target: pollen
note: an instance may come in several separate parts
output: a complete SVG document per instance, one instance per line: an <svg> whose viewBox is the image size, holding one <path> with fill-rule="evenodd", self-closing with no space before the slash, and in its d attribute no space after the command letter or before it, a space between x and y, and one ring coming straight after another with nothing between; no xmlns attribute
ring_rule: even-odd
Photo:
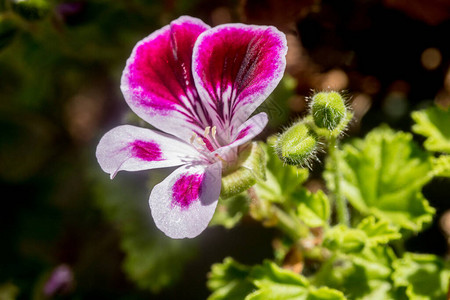
<svg viewBox="0 0 450 300"><path fill-rule="evenodd" d="M191 137L190 139L190 143L193 145L195 140L197 139L197 134L194 132Z"/></svg>
<svg viewBox="0 0 450 300"><path fill-rule="evenodd" d="M210 130L211 130L211 134L210 137L211 142L216 148L220 148L221 146L216 137L216 134L217 130L216 126L213 126ZM209 130L208 131L208 135L206 135L206 129L205 131L205 137L209 135Z"/></svg>
<svg viewBox="0 0 450 300"><path fill-rule="evenodd" d="M196 148L199 152L206 153L210 153L221 147L221 146L216 137L216 135L217 131L216 126L206 126L204 130L203 134L198 134L194 131L190 139L190 144ZM215 154L214 157L218 158ZM219 159L223 160L223 158L219 158Z"/></svg>
<svg viewBox="0 0 450 300"><path fill-rule="evenodd" d="M190 144L199 151L201 152L204 151L206 143L205 142L202 137L197 135L197 133L193 132L192 136L190 138ZM209 130L208 126L205 130L205 134L208 130L209 132Z"/></svg>
<svg viewBox="0 0 450 300"><path fill-rule="evenodd" d="M198 144L202 145L203 146L207 145L206 144L202 139L203 138L198 137L196 140Z"/></svg>
<svg viewBox="0 0 450 300"><path fill-rule="evenodd" d="M216 126L213 126L212 129L212 136L215 141L216 139Z"/></svg>
<svg viewBox="0 0 450 300"><path fill-rule="evenodd" d="M208 136L211 128L210 126L207 126L204 131L204 135L205 137ZM215 127L216 126L212 127L215 128Z"/></svg>

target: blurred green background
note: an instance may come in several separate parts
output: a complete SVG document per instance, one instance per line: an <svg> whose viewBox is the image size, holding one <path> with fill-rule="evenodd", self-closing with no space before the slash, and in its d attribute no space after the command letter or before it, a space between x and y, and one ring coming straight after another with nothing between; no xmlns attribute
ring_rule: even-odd
<svg viewBox="0 0 450 300"><path fill-rule="evenodd" d="M275 25L288 37L287 76L276 91L261 108L269 113L271 122L261 138L278 131L295 118L305 113L307 96L314 90L332 88L345 91L356 115L348 136L361 136L380 123L387 123L396 129L409 130L412 123L409 113L432 103L446 107L450 106L450 2L443 0L351 0L345 1L319 0L244 0L224 1L188 0L152 1L137 0L93 1L0 0L0 185L3 196L0 212L0 299L205 299L208 294L205 284L210 265L229 255L246 264L259 263L264 258L273 257L271 243L276 233L246 219L231 231L217 226L210 228L194 240L170 240L155 228L150 216L147 201L152 185L159 182L170 170L159 172L121 173L112 181L102 172L95 159L95 148L101 136L108 130L120 124L130 123L145 126L128 108L119 89L120 75L136 42L181 15L195 16L212 26L232 22ZM427 186L424 193L438 212L435 222L428 230L408 241L409 250L445 255L447 251L446 239L439 226L439 218L450 206L444 194L449 182L437 181ZM322 166L318 163L315 174L320 174Z"/></svg>

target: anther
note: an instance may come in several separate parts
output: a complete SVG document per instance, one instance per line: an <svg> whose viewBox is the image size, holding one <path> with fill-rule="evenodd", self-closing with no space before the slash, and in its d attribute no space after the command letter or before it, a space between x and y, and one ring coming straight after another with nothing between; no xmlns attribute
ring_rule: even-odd
<svg viewBox="0 0 450 300"><path fill-rule="evenodd" d="M194 132L191 137L190 139L190 143L193 144L195 139L197 138L197 134Z"/></svg>
<svg viewBox="0 0 450 300"><path fill-rule="evenodd" d="M216 139L216 126L213 126L211 130L212 132L212 136L215 141Z"/></svg>
<svg viewBox="0 0 450 300"><path fill-rule="evenodd" d="M210 126L207 126L204 131L204 135L205 137L208 136L211 128Z"/></svg>
<svg viewBox="0 0 450 300"><path fill-rule="evenodd" d="M203 146L207 144L201 139L203 138L198 137L196 140L198 144L202 145Z"/></svg>

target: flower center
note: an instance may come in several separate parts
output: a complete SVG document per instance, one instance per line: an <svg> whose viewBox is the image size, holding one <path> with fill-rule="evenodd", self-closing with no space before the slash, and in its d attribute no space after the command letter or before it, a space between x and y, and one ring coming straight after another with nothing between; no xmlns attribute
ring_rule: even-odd
<svg viewBox="0 0 450 300"><path fill-rule="evenodd" d="M208 150L211 152L221 147L220 143L217 141L216 134L216 130L217 132L216 126L210 127L212 126L207 126L205 129L202 137L200 137L194 132L190 139L190 143L195 147L198 149L200 147L204 149Z"/></svg>
<svg viewBox="0 0 450 300"><path fill-rule="evenodd" d="M216 136L217 130L216 126L207 126L204 131L202 135L200 136L194 131L190 139L191 145L201 153L209 162L213 163L219 161L225 162L228 160L223 157L217 153L215 153L216 150L222 147Z"/></svg>

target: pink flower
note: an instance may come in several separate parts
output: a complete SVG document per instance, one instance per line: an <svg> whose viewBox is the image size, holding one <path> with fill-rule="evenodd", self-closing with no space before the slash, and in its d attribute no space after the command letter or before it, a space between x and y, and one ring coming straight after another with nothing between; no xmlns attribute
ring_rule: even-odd
<svg viewBox="0 0 450 300"><path fill-rule="evenodd" d="M128 104L135 113L160 131L151 130L128 125L118 126L105 134L98 145L96 155L101 168L113 178L119 170L134 171L165 167L181 166L152 189L149 201L151 212L157 227L170 237L175 238L195 237L205 229L213 216L220 195L222 172L226 171L235 163L241 147L262 131L267 123L267 115L261 112L248 119L253 112L270 94L282 78L285 67L285 57L287 50L286 37L274 27L237 24L227 24L211 28L199 19L183 16L138 42L128 60L121 79L121 89Z"/></svg>

